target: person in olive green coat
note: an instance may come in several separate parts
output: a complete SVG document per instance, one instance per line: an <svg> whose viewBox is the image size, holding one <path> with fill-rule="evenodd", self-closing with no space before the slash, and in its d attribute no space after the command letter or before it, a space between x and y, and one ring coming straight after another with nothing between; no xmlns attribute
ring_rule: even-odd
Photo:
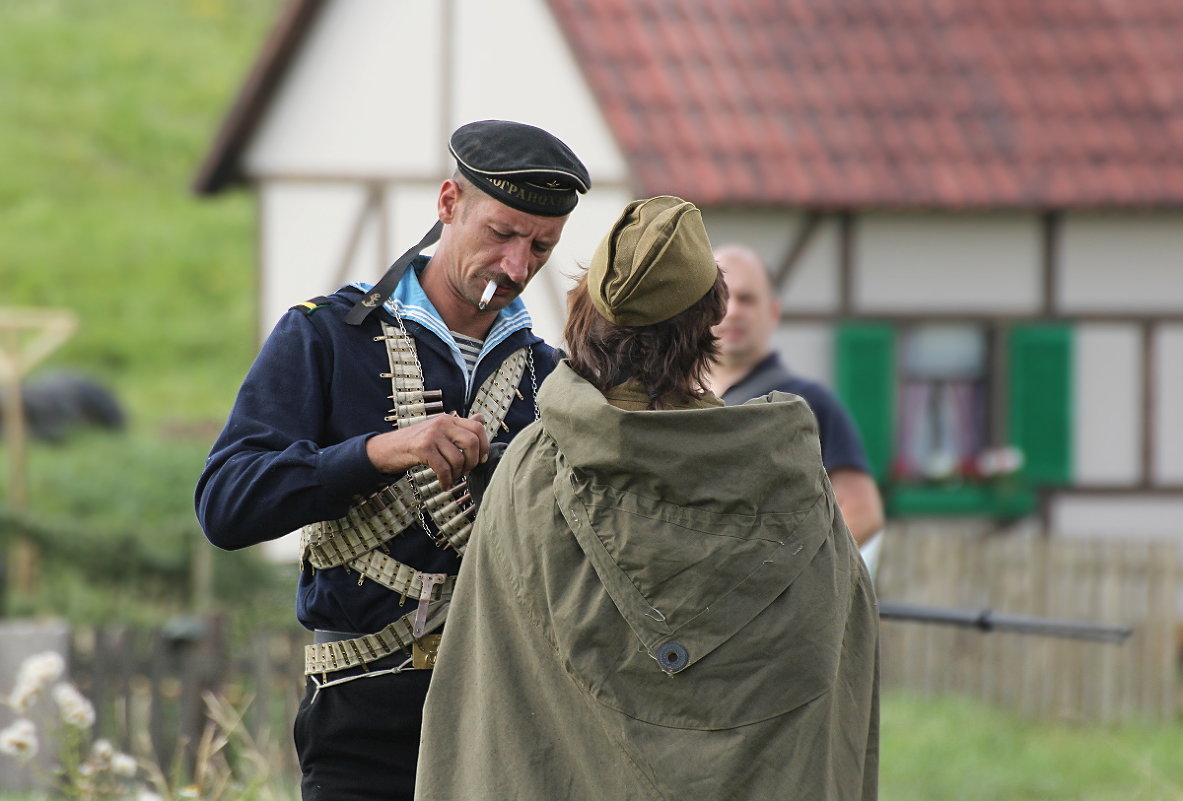
<svg viewBox="0 0 1183 801"><path fill-rule="evenodd" d="M539 396L541 419L515 438L492 478L457 584L425 708L416 797L422 801L713 799L844 801L876 798L878 770L878 616L873 588L825 476L813 414L799 397L778 392L731 408L703 388L704 374L717 349L709 328L722 318L727 297L697 208L676 198L661 197L630 204L604 240L572 294L566 336L570 355L544 383Z"/></svg>

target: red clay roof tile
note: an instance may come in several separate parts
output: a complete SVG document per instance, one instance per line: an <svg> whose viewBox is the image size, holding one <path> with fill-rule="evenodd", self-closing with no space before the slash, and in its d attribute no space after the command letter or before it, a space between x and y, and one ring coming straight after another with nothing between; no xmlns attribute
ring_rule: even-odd
<svg viewBox="0 0 1183 801"><path fill-rule="evenodd" d="M1028 207L1183 206L1183 4L1175 0L867 0L548 0L632 169L640 194L674 193L702 203L847 207Z"/></svg>

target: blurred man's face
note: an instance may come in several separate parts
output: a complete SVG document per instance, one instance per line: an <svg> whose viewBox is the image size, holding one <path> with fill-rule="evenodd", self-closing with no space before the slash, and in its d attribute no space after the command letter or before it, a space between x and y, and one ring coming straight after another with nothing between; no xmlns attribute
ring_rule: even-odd
<svg viewBox="0 0 1183 801"><path fill-rule="evenodd" d="M723 249L717 253L716 257L729 291L726 315L720 324L713 329L719 340L722 364L729 367L740 368L754 365L771 351L771 337L780 317L780 304L774 297L766 269L755 255L742 250Z"/></svg>

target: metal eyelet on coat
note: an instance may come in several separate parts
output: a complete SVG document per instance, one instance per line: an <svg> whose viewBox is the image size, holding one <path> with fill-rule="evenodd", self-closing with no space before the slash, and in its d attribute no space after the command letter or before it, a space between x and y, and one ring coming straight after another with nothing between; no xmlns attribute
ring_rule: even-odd
<svg viewBox="0 0 1183 801"><path fill-rule="evenodd" d="M671 674L679 671L687 666L689 659L687 649L681 644L675 641L670 641L660 646L656 652L657 661L662 670Z"/></svg>

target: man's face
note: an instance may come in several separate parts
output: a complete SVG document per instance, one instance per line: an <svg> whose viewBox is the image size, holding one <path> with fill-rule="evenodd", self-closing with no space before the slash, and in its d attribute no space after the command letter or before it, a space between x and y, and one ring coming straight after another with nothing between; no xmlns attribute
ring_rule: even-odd
<svg viewBox="0 0 1183 801"><path fill-rule="evenodd" d="M771 351L771 337L780 316L780 304L773 296L767 271L755 255L744 251L724 249L715 254L729 292L726 316L713 330L719 340L722 364L731 367L745 367L753 365Z"/></svg>
<svg viewBox="0 0 1183 801"><path fill-rule="evenodd" d="M486 308L492 311L500 310L521 294L527 284L546 262L557 244L567 218L536 216L510 208L471 186L462 188L453 181L448 181L441 191L439 207L441 221L450 226L448 244L450 269L447 278L450 291L465 302L477 306L489 280L496 282L498 288Z"/></svg>

